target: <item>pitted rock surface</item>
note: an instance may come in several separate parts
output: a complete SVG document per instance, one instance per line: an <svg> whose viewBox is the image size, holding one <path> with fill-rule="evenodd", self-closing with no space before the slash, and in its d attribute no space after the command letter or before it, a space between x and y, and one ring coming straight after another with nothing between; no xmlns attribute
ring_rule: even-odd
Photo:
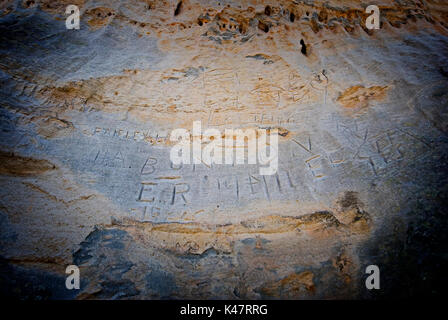
<svg viewBox="0 0 448 320"><path fill-rule="evenodd" d="M441 270L446 269L446 233L448 86L448 6L443 0L301 1L175 1L5 0L0 2L0 285L2 294L23 298L104 299L220 298L233 299L309 299L406 297L442 293ZM170 161L170 132L177 128L191 129L194 121L201 121L202 128L279 129L279 168L275 175L261 176L257 165L173 165ZM380 265L383 289L371 292L364 287L366 265ZM81 268L81 290L65 291L65 267L74 264ZM366 6L376 4L381 10L381 29L371 31L365 26ZM79 5L81 15L80 30L67 30L65 9L68 4Z"/></svg>

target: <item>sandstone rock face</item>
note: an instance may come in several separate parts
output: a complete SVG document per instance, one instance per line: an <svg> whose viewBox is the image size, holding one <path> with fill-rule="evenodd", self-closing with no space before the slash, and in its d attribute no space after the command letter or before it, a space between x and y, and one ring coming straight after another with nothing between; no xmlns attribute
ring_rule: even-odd
<svg viewBox="0 0 448 320"><path fill-rule="evenodd" d="M298 1L175 1L5 0L0 2L0 219L1 293L21 298L96 299L226 298L231 299L290 299L381 298L439 294L442 287L442 269L447 267L446 230L448 99L448 7L444 0ZM191 130L194 121L201 121L202 128L279 129L279 166L275 175L260 175L258 165L171 164L169 135L176 127ZM381 290L366 290L365 283L367 265L379 265L381 272ZM78 265L81 272L81 290L65 289L66 266ZM65 9L70 3L79 6L81 14L80 30L67 30ZM366 29L366 6L376 4L381 10L381 29Z"/></svg>

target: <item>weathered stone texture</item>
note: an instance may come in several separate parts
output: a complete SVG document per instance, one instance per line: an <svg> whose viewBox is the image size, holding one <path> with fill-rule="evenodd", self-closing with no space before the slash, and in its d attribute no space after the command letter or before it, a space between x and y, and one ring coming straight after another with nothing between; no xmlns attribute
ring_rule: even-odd
<svg viewBox="0 0 448 320"><path fill-rule="evenodd" d="M115 1L28 1L0 1L0 286L3 294L24 298L133 299L187 298L278 299L370 298L441 293L440 269L446 266L446 228L448 97L448 7L444 0L400 1L385 0L364 1L151 1L147 0ZM200 119L204 128L279 128L279 170L274 176L260 176L257 165L171 165L169 133L176 128L189 128ZM381 292L365 290L365 266L378 264L384 275ZM80 266L82 289L76 292L65 290L65 266L72 264ZM65 6L76 3L81 9L81 30L65 30ZM365 7L376 3L381 11L381 30L367 30Z"/></svg>

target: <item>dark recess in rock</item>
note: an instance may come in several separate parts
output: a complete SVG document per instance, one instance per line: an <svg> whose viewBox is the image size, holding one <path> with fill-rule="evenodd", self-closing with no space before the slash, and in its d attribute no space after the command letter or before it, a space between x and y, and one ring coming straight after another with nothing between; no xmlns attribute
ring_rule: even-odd
<svg viewBox="0 0 448 320"><path fill-rule="evenodd" d="M269 26L265 23L261 21L259 21L258 28L266 33L269 32Z"/></svg>
<svg viewBox="0 0 448 320"><path fill-rule="evenodd" d="M174 14L174 16L176 16L180 14L182 6L182 1L181 1L177 4Z"/></svg>
<svg viewBox="0 0 448 320"><path fill-rule="evenodd" d="M271 14L271 8L269 5L265 7L265 14L268 16L272 15Z"/></svg>
<svg viewBox="0 0 448 320"><path fill-rule="evenodd" d="M303 39L300 40L301 48L301 52L302 54L307 55L307 47Z"/></svg>

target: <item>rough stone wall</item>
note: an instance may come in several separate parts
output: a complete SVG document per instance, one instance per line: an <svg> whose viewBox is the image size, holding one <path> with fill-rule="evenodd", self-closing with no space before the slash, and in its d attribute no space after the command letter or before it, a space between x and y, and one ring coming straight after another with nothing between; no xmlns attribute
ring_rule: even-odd
<svg viewBox="0 0 448 320"><path fill-rule="evenodd" d="M259 299L264 298L309 299L404 297L439 293L441 271L446 265L446 227L448 99L448 7L444 0L298 1L167 1L1 0L0 5L0 283L2 294L24 298L132 299L189 298ZM200 120L204 128L263 128L279 130L279 171L273 176L260 176L256 165L171 165L169 133L176 128L192 129L192 122ZM365 266L378 264L382 271L382 290L373 292L365 289ZM65 266L74 264L81 268L81 291L65 290ZM81 30L65 29L65 6L75 4L81 8ZM367 30L365 8L374 3L381 9L381 30Z"/></svg>

